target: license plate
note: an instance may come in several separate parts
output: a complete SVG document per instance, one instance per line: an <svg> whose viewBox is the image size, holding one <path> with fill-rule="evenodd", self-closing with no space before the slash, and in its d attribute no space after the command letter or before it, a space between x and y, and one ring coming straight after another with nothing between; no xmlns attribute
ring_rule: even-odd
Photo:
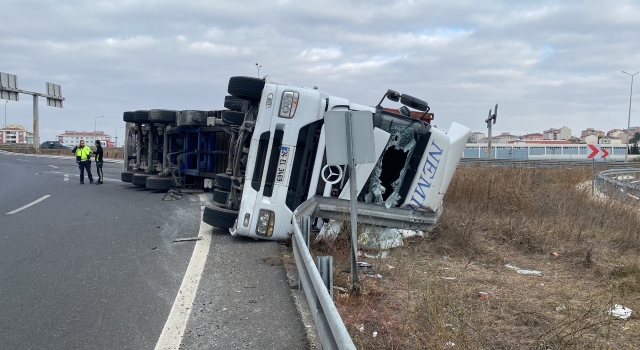
<svg viewBox="0 0 640 350"><path fill-rule="evenodd" d="M287 166L288 159L290 151L290 147L282 146L280 152L277 168L275 179L275 184L284 184Z"/></svg>

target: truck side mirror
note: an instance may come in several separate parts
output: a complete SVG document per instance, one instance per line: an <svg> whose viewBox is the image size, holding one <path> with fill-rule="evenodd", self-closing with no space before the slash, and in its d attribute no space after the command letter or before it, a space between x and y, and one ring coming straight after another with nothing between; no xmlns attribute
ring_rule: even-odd
<svg viewBox="0 0 640 350"><path fill-rule="evenodd" d="M394 102L398 102L400 98L400 94L398 92L389 89L386 94L386 97L390 100Z"/></svg>
<svg viewBox="0 0 640 350"><path fill-rule="evenodd" d="M420 111L428 111L429 107L427 103L427 102L424 101L409 95L403 94L400 97L400 101L402 104L417 110Z"/></svg>

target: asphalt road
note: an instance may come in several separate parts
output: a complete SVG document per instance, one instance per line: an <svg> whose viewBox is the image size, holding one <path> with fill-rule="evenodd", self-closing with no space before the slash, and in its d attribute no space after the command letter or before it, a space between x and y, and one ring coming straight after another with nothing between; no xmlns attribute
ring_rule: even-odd
<svg viewBox="0 0 640 350"><path fill-rule="evenodd" d="M179 291L196 242L173 243L173 239L198 236L201 223L201 201L197 195L183 197L177 201L162 201L163 193L150 192L119 181L122 164L104 163L105 185L79 185L78 168L73 160L0 153L0 347L4 349L154 349ZM308 349L304 326L295 308L283 269L263 260L279 255L281 247L276 243L235 238L220 230L208 228L212 241L193 305L179 305L190 313L181 348L225 349L242 348L279 349ZM38 200L35 204L18 211L21 207Z"/></svg>

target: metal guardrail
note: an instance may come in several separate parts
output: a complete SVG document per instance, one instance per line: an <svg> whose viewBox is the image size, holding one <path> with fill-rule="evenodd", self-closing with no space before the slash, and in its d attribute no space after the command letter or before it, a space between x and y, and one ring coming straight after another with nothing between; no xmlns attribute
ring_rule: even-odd
<svg viewBox="0 0 640 350"><path fill-rule="evenodd" d="M513 167L522 168L526 167L535 168L559 168L592 167L592 160L541 160L505 159L490 159L462 158L459 165L474 166L507 167ZM596 166L610 169L613 168L619 168L640 167L640 163L628 163L613 161L597 161Z"/></svg>
<svg viewBox="0 0 640 350"><path fill-rule="evenodd" d="M8 152L24 154L41 154L48 155L71 156L75 155L69 149L35 149L32 145L12 144L0 144L0 149ZM104 158L123 159L124 155L124 148L120 147L105 147L103 149L104 155L103 153Z"/></svg>
<svg viewBox="0 0 640 350"><path fill-rule="evenodd" d="M640 200L640 169L636 168L627 168L623 169L616 169L606 170L598 173L596 177L596 185L600 191L612 197L619 198L631 198L636 200Z"/></svg>
<svg viewBox="0 0 640 350"><path fill-rule="evenodd" d="M315 323L318 330L318 337L324 349L356 349L354 344L333 302L332 291L327 290L327 285L314 262L308 248L309 242L309 231L313 217L341 220L349 220L349 201L336 198L314 196L303 203L294 211L293 216L294 233L292 243L296 265L299 275L299 287L304 291ZM397 208L389 208L379 205L358 202L357 207L358 222L374 225L400 228L424 230L434 225L437 219L437 214L433 213ZM330 273L324 259L318 259L325 277Z"/></svg>

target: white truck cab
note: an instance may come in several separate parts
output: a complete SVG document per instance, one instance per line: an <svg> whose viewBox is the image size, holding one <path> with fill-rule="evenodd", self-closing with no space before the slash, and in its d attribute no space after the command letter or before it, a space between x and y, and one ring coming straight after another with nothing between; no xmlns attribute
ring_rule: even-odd
<svg viewBox="0 0 640 350"><path fill-rule="evenodd" d="M325 146L332 136L325 133L324 114L328 111L370 111L375 132L373 146L378 163L356 165L358 200L380 205L380 210L393 207L436 212L441 210L442 199L462 155L470 129L453 122L447 133L432 127L428 122L413 117L416 113L403 106L400 111L381 108L382 99L376 107L365 106L318 90L274 82L267 78L232 77L229 84L229 94L244 100L240 112L244 113L244 119L234 129L230 147L229 166L226 173L217 175L215 183L221 187L214 190L214 205L205 207L204 220L213 226L229 228L231 234L271 240L286 240L293 231L292 213L306 199L317 195L349 199L349 183L346 166L332 169L326 166ZM418 110L423 117L427 116L430 107L424 101L390 90L383 96ZM338 179L327 179L326 172L342 173Z"/></svg>

